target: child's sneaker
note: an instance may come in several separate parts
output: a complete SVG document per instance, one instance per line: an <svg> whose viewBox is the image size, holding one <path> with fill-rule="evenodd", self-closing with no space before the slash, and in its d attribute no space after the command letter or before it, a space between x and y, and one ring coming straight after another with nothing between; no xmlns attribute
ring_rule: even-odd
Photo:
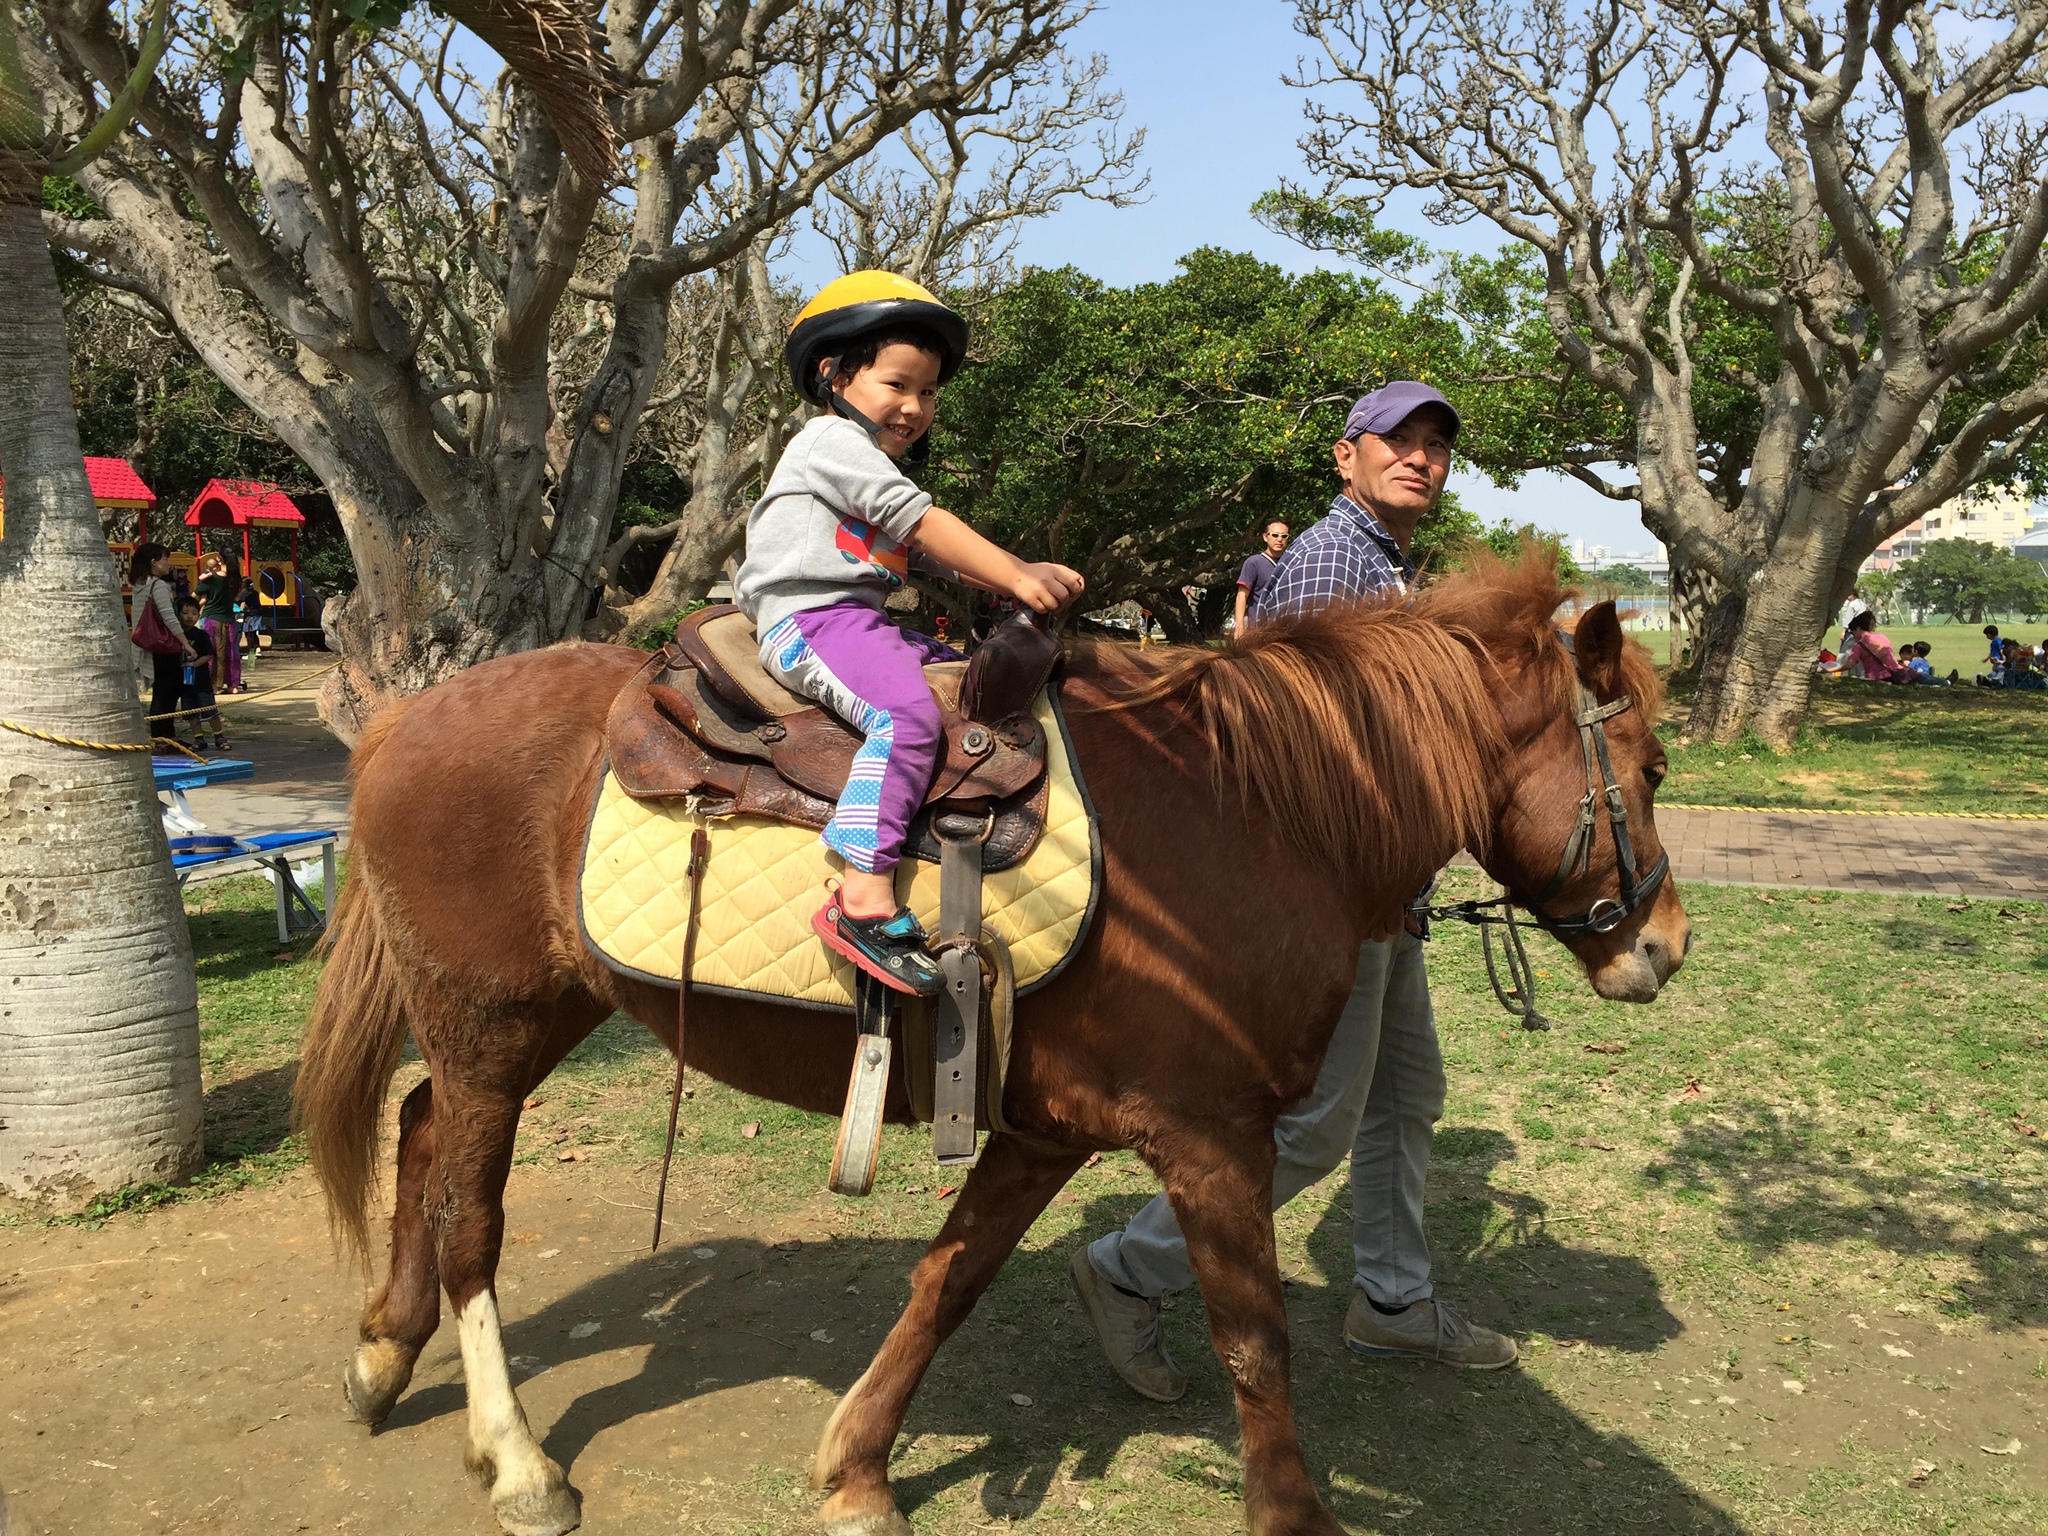
<svg viewBox="0 0 2048 1536"><path fill-rule="evenodd" d="M835 890L828 902L813 917L813 927L828 947L889 987L914 995L933 996L943 988L943 976L937 961L926 948L927 935L908 908L900 907L892 915L867 918L851 916L842 909L840 894Z"/></svg>

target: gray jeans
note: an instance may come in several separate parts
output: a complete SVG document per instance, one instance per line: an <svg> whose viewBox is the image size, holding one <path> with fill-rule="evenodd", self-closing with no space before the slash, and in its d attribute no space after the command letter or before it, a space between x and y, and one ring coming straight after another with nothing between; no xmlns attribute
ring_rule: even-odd
<svg viewBox="0 0 2048 1536"><path fill-rule="evenodd" d="M1388 942L1362 944L1354 987L1342 1011L1317 1080L1307 1098L1276 1122L1277 1161L1273 1192L1274 1210L1325 1176L1350 1153L1355 1284L1384 1306L1402 1306L1431 1295L1429 1255L1423 1229L1424 1195L1433 1128L1443 1111L1447 1083L1430 1005L1423 943L1405 932ZM1126 1227L1098 1239L1088 1250L1095 1269L1111 1282L1141 1296L1158 1297L1194 1282L1181 1231L1164 1193L1144 1207Z"/></svg>

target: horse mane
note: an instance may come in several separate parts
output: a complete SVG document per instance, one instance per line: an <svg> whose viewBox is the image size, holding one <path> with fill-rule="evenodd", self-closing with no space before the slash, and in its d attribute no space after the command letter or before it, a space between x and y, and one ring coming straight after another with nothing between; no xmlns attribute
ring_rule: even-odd
<svg viewBox="0 0 2048 1536"><path fill-rule="evenodd" d="M1342 870L1428 876L1453 849L1484 851L1491 837L1496 773L1508 747L1496 698L1505 671L1520 671L1544 689L1544 707L1564 715L1577 706L1573 669L1552 638L1558 607L1579 594L1560 585L1553 559L1532 545L1511 562L1480 548L1470 552L1462 569L1413 596L1392 594L1261 625L1242 641L1211 649L1180 651L1158 666L1124 702L1173 701L1184 707L1209 749L1219 783L1261 813L1304 855ZM1632 643L1624 649L1625 676L1648 720L1654 720L1660 688L1646 652Z"/></svg>
<svg viewBox="0 0 2048 1536"><path fill-rule="evenodd" d="M1547 691L1545 702L1560 713L1576 711L1575 671L1562 662L1552 635L1563 626L1557 611L1567 603L1582 602L1586 594L1559 581L1553 557L1533 541L1526 541L1517 557L1507 560L1481 544L1467 550L1461 568L1429 586L1419 598L1420 609L1448 625L1483 635L1490 656L1499 662L1511 658L1540 678ZM1622 681L1647 726L1654 725L1662 713L1663 687L1653 659L1639 642L1627 638L1621 651Z"/></svg>

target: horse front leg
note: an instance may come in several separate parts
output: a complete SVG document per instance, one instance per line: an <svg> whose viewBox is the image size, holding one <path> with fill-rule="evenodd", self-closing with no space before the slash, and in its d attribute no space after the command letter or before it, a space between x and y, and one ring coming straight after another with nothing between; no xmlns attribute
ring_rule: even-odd
<svg viewBox="0 0 2048 1536"><path fill-rule="evenodd" d="M1161 1169L1209 1315L1213 1348L1233 1383L1242 1432L1244 1501L1253 1536L1343 1536L1343 1528L1326 1510L1304 1464L1290 1402L1290 1345L1271 1214L1274 1147L1269 1129L1259 1142L1241 1147L1204 1147L1199 1173L1171 1166Z"/></svg>
<svg viewBox="0 0 2048 1536"><path fill-rule="evenodd" d="M439 1324L439 1283L435 1235L429 1226L427 1193L433 1176L434 1138L432 1079L419 1083L401 1103L390 1265L384 1283L362 1317L359 1346L345 1371L344 1388L352 1417L374 1428L388 1416L411 1379L419 1354Z"/></svg>
<svg viewBox="0 0 2048 1536"><path fill-rule="evenodd" d="M866 1372L851 1387L828 1422L814 1461L812 1485L832 1492L817 1516L830 1536L910 1536L911 1527L898 1510L888 1476L889 1455L916 1390L939 1346L962 1322L1033 1221L1084 1160L1086 1152L1028 1144L1015 1135L993 1135L955 1200L953 1211L912 1275L912 1299Z"/></svg>

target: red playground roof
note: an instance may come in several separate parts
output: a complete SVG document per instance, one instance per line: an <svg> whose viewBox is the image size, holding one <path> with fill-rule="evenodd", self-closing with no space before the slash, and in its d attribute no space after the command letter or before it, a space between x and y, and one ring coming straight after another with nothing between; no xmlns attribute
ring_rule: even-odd
<svg viewBox="0 0 2048 1536"><path fill-rule="evenodd" d="M275 527L302 528L305 522L304 514L275 484L215 478L198 494L184 518L186 526L205 527Z"/></svg>
<svg viewBox="0 0 2048 1536"><path fill-rule="evenodd" d="M156 506L157 498L127 460L119 458L85 456L84 464L95 501L100 504L129 505L147 508Z"/></svg>
<svg viewBox="0 0 2048 1536"><path fill-rule="evenodd" d="M130 507L149 508L156 506L157 497L141 479L128 461L117 458L85 456L83 460L92 494L96 504ZM0 491L4 491L4 477L0 477Z"/></svg>

